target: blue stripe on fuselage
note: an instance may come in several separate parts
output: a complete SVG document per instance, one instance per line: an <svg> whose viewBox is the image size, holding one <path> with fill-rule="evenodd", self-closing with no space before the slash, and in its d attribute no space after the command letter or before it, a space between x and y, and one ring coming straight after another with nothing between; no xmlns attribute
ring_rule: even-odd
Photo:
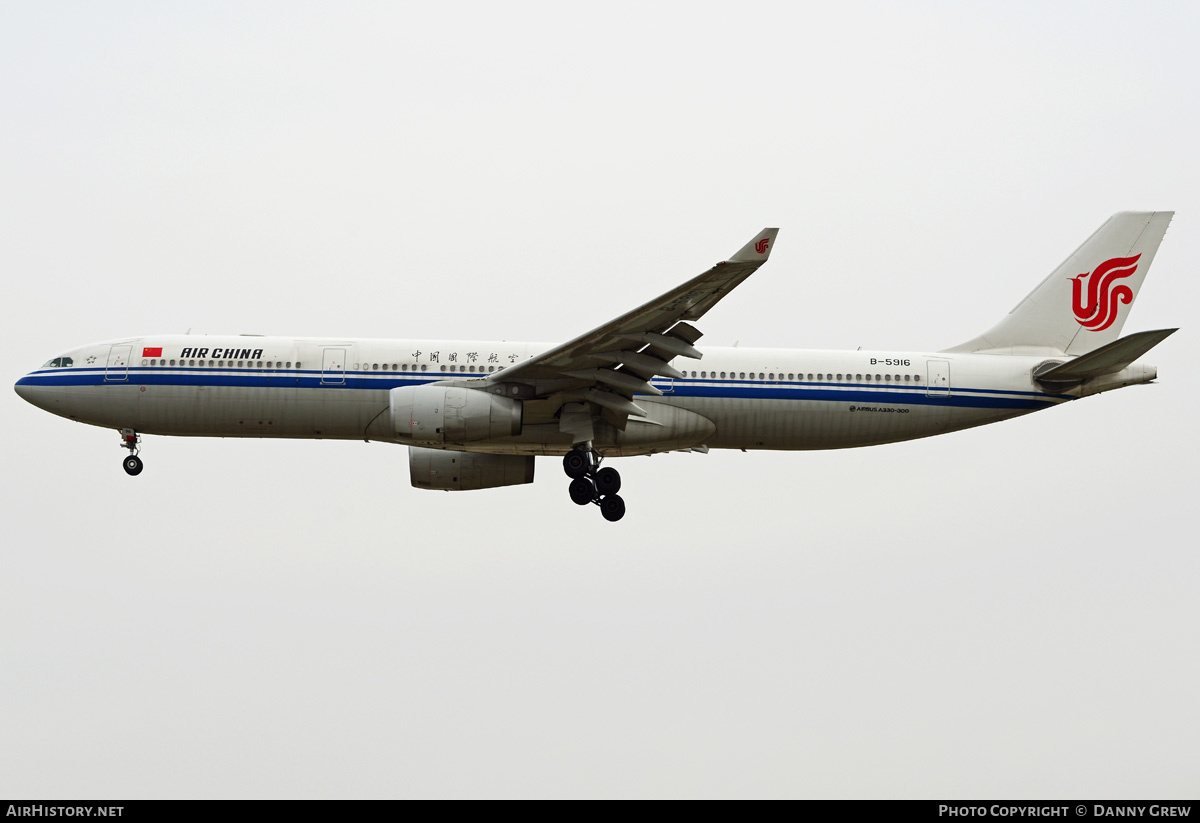
<svg viewBox="0 0 1200 823"><path fill-rule="evenodd" d="M768 382L690 379L685 381L654 381L657 388L665 390L664 398L681 397L740 399L779 399L872 404L948 406L958 407L1036 410L1074 398L1067 396L1054 396L1026 391L952 387L949 396L929 396L922 387L907 388L854 383ZM490 375L473 373L435 374L378 374L370 372L346 372L344 382L325 382L319 370L281 370L237 369L192 370L131 367L126 380L108 380L104 369L51 369L34 371L17 381L17 386L162 385L227 387L348 389L385 391L395 387L417 385L452 379L481 379ZM638 395L647 400L654 400L652 396Z"/></svg>

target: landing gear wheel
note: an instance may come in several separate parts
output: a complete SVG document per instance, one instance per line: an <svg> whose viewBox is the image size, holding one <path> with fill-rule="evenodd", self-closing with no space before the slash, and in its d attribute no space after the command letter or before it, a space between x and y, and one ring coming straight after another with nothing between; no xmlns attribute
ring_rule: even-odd
<svg viewBox="0 0 1200 823"><path fill-rule="evenodd" d="M600 506L603 516L607 521L614 522L618 521L625 515L625 504L622 498L616 494L610 494L601 499Z"/></svg>
<svg viewBox="0 0 1200 823"><path fill-rule="evenodd" d="M127 474L134 476L140 474L143 469L143 463L139 457L135 455L130 455L123 460L123 467Z"/></svg>
<svg viewBox="0 0 1200 823"><path fill-rule="evenodd" d="M596 472L594 479L597 491L602 496L614 495L621 489L621 479L618 471L610 467L605 467Z"/></svg>
<svg viewBox="0 0 1200 823"><path fill-rule="evenodd" d="M580 477L572 481L569 487L569 493L572 501L578 505L586 505L594 501L597 498L595 486L591 480L585 477Z"/></svg>
<svg viewBox="0 0 1200 823"><path fill-rule="evenodd" d="M591 467L591 461L589 453L579 449L573 449L564 456L563 463L563 467L566 474L573 479L582 478L587 474Z"/></svg>

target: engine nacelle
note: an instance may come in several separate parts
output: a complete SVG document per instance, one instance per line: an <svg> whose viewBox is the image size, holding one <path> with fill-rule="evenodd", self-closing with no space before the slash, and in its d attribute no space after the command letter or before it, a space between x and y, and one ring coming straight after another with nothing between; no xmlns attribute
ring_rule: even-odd
<svg viewBox="0 0 1200 823"><path fill-rule="evenodd" d="M447 386L424 385L393 388L389 397L391 428L397 437L411 442L427 444L460 443L519 435L522 427L522 401L473 389Z"/></svg>
<svg viewBox="0 0 1200 823"><path fill-rule="evenodd" d="M410 474L411 484L417 488L439 490L473 490L532 483L534 475L534 457L530 455L505 455L479 454L456 451L409 447Z"/></svg>

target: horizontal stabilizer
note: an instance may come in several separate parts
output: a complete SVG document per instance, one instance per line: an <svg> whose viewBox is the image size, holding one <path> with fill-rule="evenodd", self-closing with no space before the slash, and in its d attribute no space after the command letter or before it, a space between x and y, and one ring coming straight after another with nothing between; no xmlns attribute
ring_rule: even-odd
<svg viewBox="0 0 1200 823"><path fill-rule="evenodd" d="M1036 376L1039 381L1050 382L1060 382L1077 381L1122 371L1137 359L1179 329L1166 329L1136 333L1119 339Z"/></svg>

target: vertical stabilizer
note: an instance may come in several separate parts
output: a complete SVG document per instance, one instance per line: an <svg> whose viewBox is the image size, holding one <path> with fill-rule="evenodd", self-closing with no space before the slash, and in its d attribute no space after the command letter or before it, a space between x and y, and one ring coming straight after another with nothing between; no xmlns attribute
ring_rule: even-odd
<svg viewBox="0 0 1200 823"><path fill-rule="evenodd" d="M970 341L946 350L952 352L992 352L1000 354L1043 353L1083 354L1117 340L1174 212L1121 212L1111 217L999 323L987 332Z"/></svg>

